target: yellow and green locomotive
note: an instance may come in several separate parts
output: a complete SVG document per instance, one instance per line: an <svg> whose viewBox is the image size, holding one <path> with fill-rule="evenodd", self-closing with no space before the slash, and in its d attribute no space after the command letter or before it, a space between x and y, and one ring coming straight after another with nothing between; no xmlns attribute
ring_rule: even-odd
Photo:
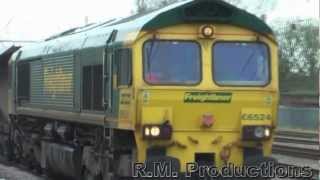
<svg viewBox="0 0 320 180"><path fill-rule="evenodd" d="M132 176L132 162L170 162L178 172L186 172L186 164L192 162L202 163L222 167L229 163L241 166L270 160L274 131L277 123L278 87L278 71L277 44L272 30L259 18L220 0L187 0L149 13L87 26L70 30L50 38L43 42L24 47L14 54L10 61L9 115L12 126L10 136L10 157L31 163L33 168L46 169L47 171L84 179L107 179Z"/></svg>

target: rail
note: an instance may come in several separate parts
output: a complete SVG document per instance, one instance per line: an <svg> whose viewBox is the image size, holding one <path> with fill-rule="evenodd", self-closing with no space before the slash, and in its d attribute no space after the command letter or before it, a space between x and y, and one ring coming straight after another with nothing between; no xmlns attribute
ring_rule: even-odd
<svg viewBox="0 0 320 180"><path fill-rule="evenodd" d="M273 153L277 153L291 156L304 158L311 159L315 159L316 157L320 157L320 151L319 146L318 133L316 132L304 132L300 131L284 130L280 130L276 132L275 140L273 144Z"/></svg>
<svg viewBox="0 0 320 180"><path fill-rule="evenodd" d="M317 132L305 132L293 130L278 130L274 139L273 148L273 153L277 154L281 154L283 155L309 159L314 160L317 158L320 160L320 155L319 142L318 137L319 137ZM313 173L313 177L312 179L316 180L319 176L319 169L312 169Z"/></svg>

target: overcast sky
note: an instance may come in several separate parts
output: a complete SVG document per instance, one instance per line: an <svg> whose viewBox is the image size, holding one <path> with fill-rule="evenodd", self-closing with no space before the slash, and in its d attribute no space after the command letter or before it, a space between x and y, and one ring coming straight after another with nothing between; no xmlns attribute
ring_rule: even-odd
<svg viewBox="0 0 320 180"><path fill-rule="evenodd" d="M134 7L134 0L2 0L1 4L0 19L0 39L31 40L38 40L46 38L51 35L66 30L70 28L84 25L86 15L88 18L89 22L99 22L116 17L123 17L132 14ZM269 15L269 20L280 18L307 17L311 17L318 18L319 6L319 0L277 0L276 6ZM251 3L262 0L243 0Z"/></svg>

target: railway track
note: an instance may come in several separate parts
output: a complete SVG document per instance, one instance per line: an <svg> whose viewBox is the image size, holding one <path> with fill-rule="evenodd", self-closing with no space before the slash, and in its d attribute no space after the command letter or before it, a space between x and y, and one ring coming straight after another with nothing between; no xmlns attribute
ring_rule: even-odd
<svg viewBox="0 0 320 180"><path fill-rule="evenodd" d="M318 133L314 132L303 132L295 131L281 130L276 133L276 134L273 145L273 153L277 154L281 154L286 156L290 156L299 158L303 158L307 159L314 160L320 159L320 151L319 146ZM319 169L313 169L313 176L312 180L319 180ZM283 164L286 165L288 164Z"/></svg>
<svg viewBox="0 0 320 180"><path fill-rule="evenodd" d="M275 143L273 145L273 153L277 153L286 155L290 156L303 158L310 159L316 159L318 156L318 160L320 156L320 150L318 149L302 148L304 147L289 146L285 144L281 144Z"/></svg>
<svg viewBox="0 0 320 180"><path fill-rule="evenodd" d="M299 157L309 159L315 159L316 157L320 157L320 152L319 148L318 135L316 132L305 132L289 131L281 130L276 133L275 141L273 144L273 152L276 153L287 155L295 157Z"/></svg>
<svg viewBox="0 0 320 180"><path fill-rule="evenodd" d="M311 179L309 180L320 180L319 177L319 170L317 169L312 169L312 175L313 175ZM300 168L297 166L293 166L289 164L280 163L280 165L284 166L284 167L288 166Z"/></svg>
<svg viewBox="0 0 320 180"><path fill-rule="evenodd" d="M274 140L276 141L274 142L289 143L297 144L310 145L318 145L319 143L317 139L315 138L310 139L308 138L295 137L291 137L279 135L277 135Z"/></svg>
<svg viewBox="0 0 320 180"><path fill-rule="evenodd" d="M299 131L287 130L278 130L276 133L277 136L295 137L306 138L312 138L317 139L318 137L318 133L316 132L303 132Z"/></svg>

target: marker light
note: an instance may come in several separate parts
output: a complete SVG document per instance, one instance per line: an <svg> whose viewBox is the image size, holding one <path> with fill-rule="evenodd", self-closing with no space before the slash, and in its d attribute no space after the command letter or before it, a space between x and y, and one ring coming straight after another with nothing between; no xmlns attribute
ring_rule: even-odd
<svg viewBox="0 0 320 180"><path fill-rule="evenodd" d="M204 25L206 26L201 27L201 33L203 37L208 38L212 37L214 34L214 28L213 27L209 25Z"/></svg>

